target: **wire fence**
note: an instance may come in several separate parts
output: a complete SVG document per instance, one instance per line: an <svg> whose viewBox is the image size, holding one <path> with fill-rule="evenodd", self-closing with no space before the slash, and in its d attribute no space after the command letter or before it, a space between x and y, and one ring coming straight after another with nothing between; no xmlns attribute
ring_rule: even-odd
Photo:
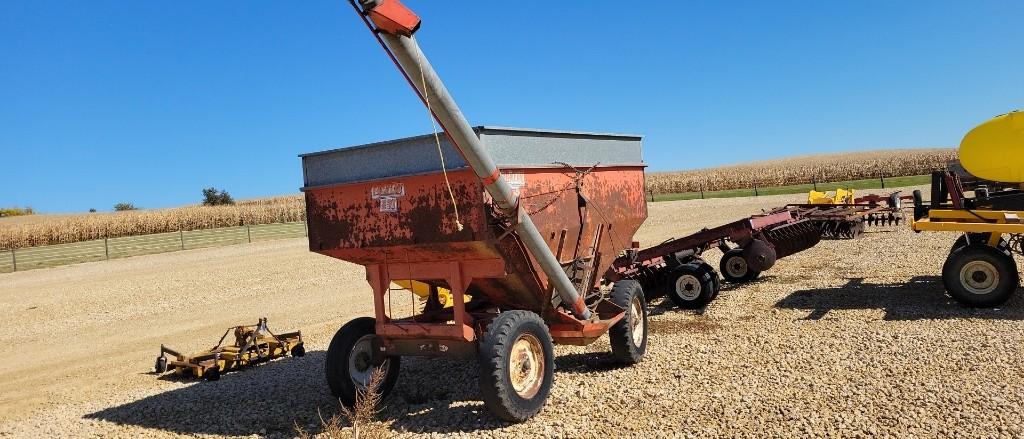
<svg viewBox="0 0 1024 439"><path fill-rule="evenodd" d="M136 236L103 239L9 250L0 252L0 273L20 271L86 262L99 261L143 255L209 247L214 247L279 239L307 236L306 222L285 223L254 225L199 230L171 232Z"/></svg>
<svg viewBox="0 0 1024 439"><path fill-rule="evenodd" d="M665 200L720 198L725 197L774 195L804 192L809 190L822 191L830 191L840 187L850 189L881 188L894 187L893 182L897 185L906 184L918 184L927 179L928 175L894 176L888 176L880 174L876 177L858 180L842 181L821 181L814 177L808 182L782 186L760 186L755 178L748 187L716 190L705 190L703 183L698 191L671 193L660 193L654 190L646 189L646 199L651 202Z"/></svg>

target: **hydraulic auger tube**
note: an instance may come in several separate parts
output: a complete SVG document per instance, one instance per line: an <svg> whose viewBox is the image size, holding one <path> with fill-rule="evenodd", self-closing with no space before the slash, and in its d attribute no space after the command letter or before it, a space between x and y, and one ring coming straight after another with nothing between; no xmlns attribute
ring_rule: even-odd
<svg viewBox="0 0 1024 439"><path fill-rule="evenodd" d="M532 220L518 204L519 199L487 153L467 120L419 47L414 36L420 25L420 19L397 0L359 0L359 6L350 0L414 89L431 111L453 144L462 154L500 211L508 217L514 217L513 223L518 236L544 272L564 304L576 318L585 320L590 318L591 312L538 231Z"/></svg>

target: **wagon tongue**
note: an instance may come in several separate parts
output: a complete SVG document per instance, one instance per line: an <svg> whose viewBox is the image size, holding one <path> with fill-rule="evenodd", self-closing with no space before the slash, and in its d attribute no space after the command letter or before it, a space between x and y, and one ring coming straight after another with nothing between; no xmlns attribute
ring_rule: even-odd
<svg viewBox="0 0 1024 439"><path fill-rule="evenodd" d="M822 234L821 230L812 222L805 219L769 229L764 232L765 238L774 246L777 258L782 258L810 248L816 245L821 240Z"/></svg>

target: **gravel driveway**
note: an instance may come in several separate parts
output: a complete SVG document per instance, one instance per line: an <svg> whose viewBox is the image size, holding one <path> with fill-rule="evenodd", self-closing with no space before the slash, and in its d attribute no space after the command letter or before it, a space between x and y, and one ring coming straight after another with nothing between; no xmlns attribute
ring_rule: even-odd
<svg viewBox="0 0 1024 439"><path fill-rule="evenodd" d="M556 382L547 406L538 417L517 426L494 421L478 399L476 365L470 362L407 358L383 416L395 432L416 436L545 437L791 437L795 436L1024 437L1024 353L1021 349L1024 302L1019 295L999 310L969 310L945 297L938 272L955 235L936 233L915 234L902 226L876 228L857 241L830 241L782 261L755 283L727 288L705 311L674 310L669 303L654 304L647 357L636 367L620 368L612 362L605 339L587 347L557 347ZM163 436L292 436L294 424L309 426L337 411L322 376L324 351L334 331L347 320L373 311L361 268L310 253L301 239L157 255L0 275L0 436L30 437ZM274 330L302 329L309 355L280 360L212 382L181 381L149 374L160 342L188 351L212 345L226 326L253 322L266 315ZM745 216L764 208L799 200L798 196L657 202L650 206L651 217L637 236L645 245Z"/></svg>

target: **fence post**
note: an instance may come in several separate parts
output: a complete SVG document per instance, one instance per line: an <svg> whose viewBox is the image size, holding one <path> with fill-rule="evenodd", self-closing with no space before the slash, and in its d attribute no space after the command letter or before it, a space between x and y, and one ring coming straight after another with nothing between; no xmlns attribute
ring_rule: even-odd
<svg viewBox="0 0 1024 439"><path fill-rule="evenodd" d="M108 238L104 238L105 257L107 261L108 260L110 259L109 254Z"/></svg>
<svg viewBox="0 0 1024 439"><path fill-rule="evenodd" d="M303 221L304 227L304 236L307 236L308 238L308 219L307 221Z"/></svg>
<svg viewBox="0 0 1024 439"><path fill-rule="evenodd" d="M179 230L179 237L181 246L181 250L185 250L185 246L183 234L183 230Z"/></svg>
<svg viewBox="0 0 1024 439"><path fill-rule="evenodd" d="M249 243L252 243L251 234L251 230L250 225L247 224L246 226L247 232L247 238Z"/></svg>
<svg viewBox="0 0 1024 439"><path fill-rule="evenodd" d="M755 196L759 196L757 184L756 186L756 180L754 180L753 183L753 185Z"/></svg>
<svg viewBox="0 0 1024 439"><path fill-rule="evenodd" d="M13 268L12 271L17 271L17 267L16 254L15 256L16 249L12 248L11 250L12 264Z"/></svg>
<svg viewBox="0 0 1024 439"><path fill-rule="evenodd" d="M818 189L816 183L816 177L812 175L812 180L813 190L817 191Z"/></svg>
<svg viewBox="0 0 1024 439"><path fill-rule="evenodd" d="M879 177L880 179L881 184L881 188L884 189L885 187L884 178L884 174L880 173Z"/></svg>

